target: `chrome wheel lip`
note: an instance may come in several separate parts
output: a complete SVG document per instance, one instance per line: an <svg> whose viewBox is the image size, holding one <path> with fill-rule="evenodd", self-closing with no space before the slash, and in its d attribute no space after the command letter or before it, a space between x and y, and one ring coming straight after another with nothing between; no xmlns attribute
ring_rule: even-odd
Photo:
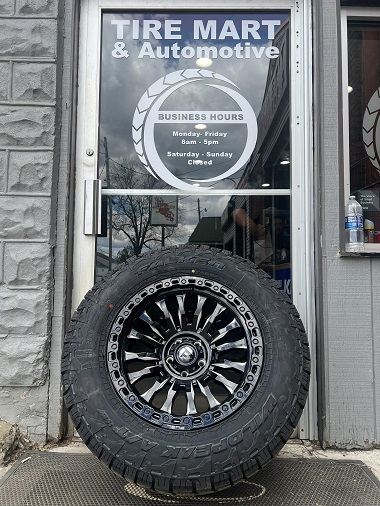
<svg viewBox="0 0 380 506"><path fill-rule="evenodd" d="M189 430L202 428L216 423L230 415L240 408L255 389L262 370L264 351L261 331L253 312L239 295L219 282L199 276L177 276L164 279L146 286L127 301L116 316L107 340L107 366L110 379L117 393L125 405L145 420L168 429ZM224 311L230 311L236 324L227 332L240 327L245 337L239 341L220 345L217 341L223 342L223 338L218 337L208 344L211 351L210 356L219 348L224 354L231 347L247 348L247 361L242 372L242 381L234 386L226 386L232 395L221 402L217 402L204 379L204 370L209 378L212 374L223 386L223 370L220 363L214 368L212 362L208 361L200 374L194 378L174 377L163 377L150 388L169 388L166 401L159 409L149 402L150 393L146 392L142 394L134 388L134 374L124 370L121 357L125 334L124 324L129 325L128 338L138 339L138 332L133 331L133 318L139 317L144 321L148 321L149 316L143 311L150 304L158 305L169 298L175 296L182 302L189 293L195 293L200 297L215 301L217 306L222 305ZM172 400L176 394L176 385L189 391L187 411L185 415L176 415L171 413ZM169 324L173 326L169 340L176 336L196 334L197 339L206 340L201 328L196 332L176 328L173 315L167 315ZM209 410L194 413L194 388L199 390L209 403ZM159 343L167 338L159 337L159 331L152 326L152 335L148 338L153 342ZM154 363L150 357L143 357L144 363L148 369ZM160 370L166 370L161 356L159 363ZM234 367L243 368L242 364L232 363ZM198 316L195 311L193 316L195 320ZM229 364L222 364L225 370ZM181 312L181 302L177 313ZM182 317L180 313L178 317L180 321ZM166 344L161 342L162 348ZM231 363L228 359L224 362Z"/></svg>

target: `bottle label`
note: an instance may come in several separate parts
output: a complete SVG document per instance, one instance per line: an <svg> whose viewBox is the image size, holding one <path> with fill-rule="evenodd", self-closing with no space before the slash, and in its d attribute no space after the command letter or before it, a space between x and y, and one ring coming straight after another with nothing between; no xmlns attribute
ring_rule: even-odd
<svg viewBox="0 0 380 506"><path fill-rule="evenodd" d="M358 229L363 228L363 216L361 215L352 215L350 216L346 216L345 219L345 228L348 229Z"/></svg>

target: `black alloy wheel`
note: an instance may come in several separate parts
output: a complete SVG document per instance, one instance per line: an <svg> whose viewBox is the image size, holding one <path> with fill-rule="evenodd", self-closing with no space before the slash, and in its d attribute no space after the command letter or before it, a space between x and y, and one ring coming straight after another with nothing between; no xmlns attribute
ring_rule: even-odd
<svg viewBox="0 0 380 506"><path fill-rule="evenodd" d="M109 374L117 392L125 404L145 420L155 424L173 429L184 430L205 427L218 422L241 407L252 391L260 375L263 358L263 346L260 329L252 312L233 291L220 283L196 276L170 277L145 287L126 303L119 312L109 334L107 349Z"/></svg>

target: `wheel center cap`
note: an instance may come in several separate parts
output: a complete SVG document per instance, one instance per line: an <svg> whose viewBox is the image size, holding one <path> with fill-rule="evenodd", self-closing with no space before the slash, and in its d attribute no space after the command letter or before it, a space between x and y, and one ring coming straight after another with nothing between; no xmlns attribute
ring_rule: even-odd
<svg viewBox="0 0 380 506"><path fill-rule="evenodd" d="M189 365L193 363L196 359L197 353L195 349L192 345L188 344L185 344L180 346L177 351L177 358L178 362L182 365Z"/></svg>

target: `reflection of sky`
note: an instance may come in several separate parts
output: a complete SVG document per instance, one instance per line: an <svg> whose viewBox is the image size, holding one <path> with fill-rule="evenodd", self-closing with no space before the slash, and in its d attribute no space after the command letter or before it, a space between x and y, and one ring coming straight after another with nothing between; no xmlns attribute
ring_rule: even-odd
<svg viewBox="0 0 380 506"><path fill-rule="evenodd" d="M191 196L179 197L179 223L174 235L166 240L166 245L177 245L187 243L190 236L198 224L199 220L198 207L198 197L199 199L199 208L201 213L201 217L220 217L228 204L230 197L226 196L207 195L196 197ZM129 240L126 238L125 234L113 231L113 238L112 245L114 258L120 250L121 250L130 244ZM97 237L97 250L108 255L108 237ZM152 246L159 247L161 238L161 226L153 227L156 231L157 243L148 243Z"/></svg>
<svg viewBox="0 0 380 506"><path fill-rule="evenodd" d="M146 14L109 14L104 14L103 21L100 133L100 139L107 138L109 157L118 160L128 155L144 171L135 151L132 136L132 120L135 109L144 92L160 78L169 73L187 68L197 68L195 62L196 58L186 59L137 58L142 41L132 39L130 27L124 27L124 39L120 41L116 37L116 26L111 24L111 19L182 19L181 29L182 39L164 40L150 40L153 46L178 44L180 46L226 46L233 47L237 44L248 42L252 45L259 46L271 44L266 38L267 26L260 30L261 39L242 41L229 38L222 40L192 40L194 19L217 20L218 33L226 19L233 19L238 30L243 19L253 19L259 21L266 19L288 20L288 16L284 14L248 13L227 14L203 13L204 14L177 13L173 14L163 13L156 15ZM265 55L257 59L253 56L249 59L239 59L234 57L227 59L217 58L209 69L226 77L238 86L241 94L248 100L257 117L260 111L265 88L269 62ZM186 157L168 158L166 154L170 147L171 151L180 152L196 151L201 159L204 152L179 143L178 139L173 143L172 129L194 131L194 125L171 124L155 126L155 143L165 165L171 170L190 178L195 173L200 179L210 177L223 172L233 164L224 158L213 159L213 166L203 167L195 165L189 167ZM163 105L162 109L171 110L235 110L239 109L231 98L222 92L196 83L187 84L174 93ZM209 149L218 152L233 153L232 159L236 160L244 148L247 128L243 125L214 124L209 126L209 130L217 130L228 133L226 137ZM115 58L111 56L115 42L122 42L126 44L125 48L130 53L128 58ZM100 142L100 167L104 164L103 148Z"/></svg>

